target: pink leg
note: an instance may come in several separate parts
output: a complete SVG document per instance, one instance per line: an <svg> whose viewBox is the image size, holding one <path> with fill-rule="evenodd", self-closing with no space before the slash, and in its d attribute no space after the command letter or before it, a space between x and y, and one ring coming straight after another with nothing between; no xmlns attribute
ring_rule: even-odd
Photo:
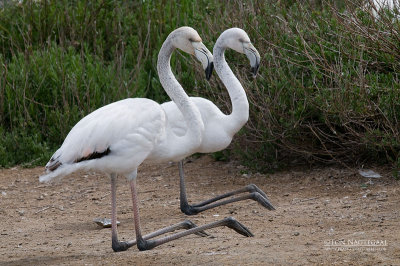
<svg viewBox="0 0 400 266"><path fill-rule="evenodd" d="M120 251L124 251L134 245L134 244L126 242L122 242L118 240L117 223L116 224L117 219L116 214L116 179L117 175L115 174L111 174L111 188L112 208L112 249L116 252Z"/></svg>
<svg viewBox="0 0 400 266"><path fill-rule="evenodd" d="M136 240L124 242L118 240L117 224L116 223L117 219L116 210L116 179L117 175L112 173L111 178L111 187L112 209L112 248L115 252L124 251L133 246L137 244ZM149 239L165 233L170 232L181 229L188 229L192 228L197 227L194 223L186 219L185 221L157 231L144 236L142 237L145 239ZM200 236L209 236L205 232L201 231L195 233ZM136 217L139 214L137 213Z"/></svg>

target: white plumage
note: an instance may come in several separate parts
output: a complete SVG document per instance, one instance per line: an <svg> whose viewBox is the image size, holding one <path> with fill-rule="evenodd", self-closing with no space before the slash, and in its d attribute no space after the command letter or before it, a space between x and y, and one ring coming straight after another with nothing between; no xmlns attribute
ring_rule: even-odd
<svg viewBox="0 0 400 266"><path fill-rule="evenodd" d="M59 167L53 171L49 171L47 175L40 177L41 182L48 181L56 177L60 178L78 169L83 169L88 170L92 169L108 173L116 172L123 175L129 175L142 163L154 149L161 137L165 132L166 119L164 111L159 104L151 100L143 98L135 98L131 99L127 99L112 103L96 110L85 117L77 123L69 133L61 147L56 151L47 165L46 168L50 169L56 165L62 163ZM104 153L108 148L110 153L97 159L81 160L95 153Z"/></svg>
<svg viewBox="0 0 400 266"><path fill-rule="evenodd" d="M204 98L198 97L191 97L191 99L201 113L201 117L205 127L205 129L201 144L197 149L193 149L194 152L207 153L219 151L225 149L230 143L234 134L235 133L225 131L228 125L225 121L226 115L212 102ZM171 129L175 134L183 136L187 132L187 127L182 115L175 103L171 102L161 104L168 118Z"/></svg>
<svg viewBox="0 0 400 266"><path fill-rule="evenodd" d="M223 82L230 95L232 106L232 112L226 116L214 103L207 99L199 97L191 97L191 99L201 113L201 118L205 127L202 142L195 152L207 153L219 151L225 149L231 142L233 137L243 126L248 121L249 113L249 105L246 94L242 86L227 64L224 57L224 52L226 48L230 48L242 53L246 54L250 61L252 69L257 72L260 60L258 52L251 43L247 33L238 28L231 28L222 33L218 39L214 47L214 64L216 72ZM187 127L182 114L174 102L167 102L162 105L169 121L169 125L176 134L183 135L187 132Z"/></svg>
<svg viewBox="0 0 400 266"><path fill-rule="evenodd" d="M172 131L166 116L164 108L159 104L149 99L141 98L127 99L112 103L96 110L85 117L74 126L59 149L54 154L46 166L47 174L40 177L41 182L49 181L55 178L60 178L78 169L89 170L95 170L111 174L112 173L124 175L129 179L135 178L138 166L144 161L156 163L170 161L178 161L193 153L201 141L204 129L200 114L173 75L169 66L170 56L172 52L171 47L177 47L197 57L202 63L206 70L212 67L212 55L202 43L197 33L192 28L184 27L173 32L163 45L164 49L160 50L158 66L160 80L171 99L176 101L175 106L184 113L183 122L190 126L184 135L177 135ZM190 42L187 36L191 36ZM196 51L201 49L201 53Z"/></svg>
<svg viewBox="0 0 400 266"><path fill-rule="evenodd" d="M195 30L189 27L182 27L172 32L163 43L158 57L157 68L161 84L167 93L181 113L187 129L184 134L176 134L167 117L165 107L151 100L141 98L127 99L107 105L91 113L76 124L66 138L62 146L56 152L46 166L47 174L39 178L41 182L64 176L79 169L87 170L91 169L108 173L111 179L112 217L112 247L114 251L123 251L136 244L140 250L148 250L162 244L190 234L197 234L204 235L203 230L221 226L228 226L244 236L252 236L251 232L241 224L232 218L228 218L199 227L188 221L164 228L147 235L141 233L136 184L137 168L143 161L152 162L178 161L195 152L201 143L204 132L204 125L199 111L174 77L170 67L170 60L172 52L177 48L196 56L206 70L207 78L212 73L212 55L202 43L201 38ZM123 175L128 178L131 189L136 236L136 240L124 242L118 240L116 220L116 175ZM182 228L188 230L154 240L149 239Z"/></svg>
<svg viewBox="0 0 400 266"><path fill-rule="evenodd" d="M238 28L232 28L223 32L216 42L213 51L215 70L228 91L232 105L232 112L229 114L224 114L215 104L208 100L200 97L191 97L191 99L201 113L201 118L204 125L204 133L200 144L197 148L189 147L193 151L203 153L215 152L225 149L231 142L233 137L249 119L249 105L246 94L240 82L236 77L226 62L224 55L225 50L229 48L246 55L249 60L254 77L258 70L260 62L260 56L258 52L252 44L246 32ZM184 179L183 162L179 162L180 186L180 203L182 212L189 215L196 214L205 210L226 204L242 200L251 199L256 201L266 208L272 210L274 209L267 196L264 192L255 185L251 184L241 189L223 194L197 204L189 205L186 194L186 188ZM179 135L184 135L188 129L182 114L174 102L168 102L161 105L165 111L172 131ZM242 193L247 193L247 194L224 200L224 199Z"/></svg>

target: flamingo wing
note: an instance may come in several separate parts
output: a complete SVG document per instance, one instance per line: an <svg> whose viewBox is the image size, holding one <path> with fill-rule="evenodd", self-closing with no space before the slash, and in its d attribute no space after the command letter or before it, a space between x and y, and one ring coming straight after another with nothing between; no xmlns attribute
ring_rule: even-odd
<svg viewBox="0 0 400 266"><path fill-rule="evenodd" d="M142 98L135 98L133 99L127 99L112 103L96 110L85 117L74 126L65 139L63 144L54 154L46 166L48 172L56 171L64 166L78 164L82 165L86 162L102 159L101 165L96 165L97 169L106 171L115 170L110 168L122 167L121 171L129 172L132 168L136 167L145 159L146 155L153 149L164 129L165 119L164 113L159 104L151 100Z"/></svg>

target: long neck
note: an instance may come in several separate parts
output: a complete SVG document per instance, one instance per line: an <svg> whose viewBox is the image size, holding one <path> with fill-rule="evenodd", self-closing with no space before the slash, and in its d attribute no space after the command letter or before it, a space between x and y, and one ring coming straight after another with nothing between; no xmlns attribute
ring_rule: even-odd
<svg viewBox="0 0 400 266"><path fill-rule="evenodd" d="M196 147L200 145L204 130L204 125L202 121L200 112L185 92L184 90L177 80L172 72L170 64L171 55L175 48L171 43L171 41L168 37L162 46L158 56L157 69L161 84L170 98L177 106L181 112L187 125L188 130L184 138L177 138L179 145L174 146L174 152L177 154L183 154L187 152L189 146L192 147Z"/></svg>
<svg viewBox="0 0 400 266"><path fill-rule="evenodd" d="M218 75L222 81L228 91L231 100L232 106L232 113L227 116L227 123L229 130L232 135L239 131L242 126L248 121L249 115L249 105L246 94L241 84L232 71L225 59L224 53L227 48L217 40L213 50L214 62L215 69Z"/></svg>

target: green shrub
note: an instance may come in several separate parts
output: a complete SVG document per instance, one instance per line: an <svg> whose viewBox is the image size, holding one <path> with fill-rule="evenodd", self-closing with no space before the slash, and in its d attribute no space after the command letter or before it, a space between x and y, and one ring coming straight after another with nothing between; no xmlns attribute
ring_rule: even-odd
<svg viewBox="0 0 400 266"><path fill-rule="evenodd" d="M156 1L137 2L119 1L25 1L20 4L10 1L0 11L0 64L2 71L0 78L0 123L2 130L1 151L7 152L7 156L2 153L1 166L33 162L32 165L43 163L42 156L46 157L58 147L74 124L87 114L105 104L129 97L147 97L161 102L169 100L157 78L156 65L158 51L165 37L175 28L184 21L189 22L193 20L194 9L189 0L179 6L180 16L174 15L177 5L171 3L167 4ZM198 86L193 86L194 72L193 61L181 56L178 61L175 54L172 59L172 64L184 86L198 92ZM159 12L164 7L169 12Z"/></svg>
<svg viewBox="0 0 400 266"><path fill-rule="evenodd" d="M0 122L2 136L0 165L5 166L24 163L38 164L59 146L71 127L83 116L105 104L128 97L147 97L160 102L168 100L158 80L156 69L157 53L163 41L172 29L188 24L198 30L204 42L210 49L221 32L229 27L239 27L245 30L262 56L261 67L257 79L250 78L246 56L227 50L227 60L245 88L251 106L249 122L235 139L230 151L217 153L215 157L224 160L231 155L239 157L248 165L261 171L296 163L313 162L352 164L359 164L369 161L392 164L400 168L400 127L399 49L400 29L398 9L392 11L384 9L375 17L364 1L271 1L207 1L203 0L161 1L44 1L25 1L21 4L6 3L0 11ZM223 85L215 75L209 83L200 78L204 74L199 64L177 52L170 61L179 80L190 95L199 95L212 99L225 113L230 111L230 101Z"/></svg>
<svg viewBox="0 0 400 266"><path fill-rule="evenodd" d="M48 160L52 153L52 152L42 140L39 134L29 134L25 131L19 131L15 130L12 132L7 132L0 128L0 166L10 167L14 165L21 165L27 167L34 166L40 164L45 164Z"/></svg>
<svg viewBox="0 0 400 266"><path fill-rule="evenodd" d="M236 152L246 164L258 170L266 170L295 163L315 162L349 164L359 164L369 161L380 163L390 162L400 167L397 162L400 154L400 129L399 125L400 113L399 55L400 23L392 13L398 13L398 8L393 11L383 10L379 17L375 17L364 1L312 1L307 3L295 1L270 1L242 2L231 3L228 10L235 15L217 17L211 25L237 25L245 29L262 56L260 71L256 81L249 79L243 66L248 66L245 58L236 54L232 57L228 57L233 66L235 74L239 77L251 102L250 119L243 131L236 139ZM223 93L212 91L213 96L229 103L227 95Z"/></svg>

